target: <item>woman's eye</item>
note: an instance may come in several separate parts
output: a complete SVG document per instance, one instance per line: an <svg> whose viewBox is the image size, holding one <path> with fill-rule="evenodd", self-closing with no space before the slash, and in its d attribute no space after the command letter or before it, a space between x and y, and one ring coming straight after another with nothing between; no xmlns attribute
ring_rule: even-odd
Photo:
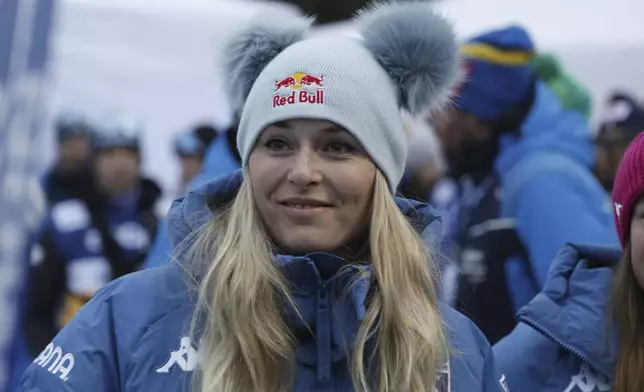
<svg viewBox="0 0 644 392"><path fill-rule="evenodd" d="M344 154L349 153L355 151L354 147L347 143L341 142L332 142L334 143L330 143L324 148L329 152L335 154Z"/></svg>
<svg viewBox="0 0 644 392"><path fill-rule="evenodd" d="M288 149L288 146L286 142L280 139L269 139L265 144L266 147L271 150L278 151L283 151Z"/></svg>

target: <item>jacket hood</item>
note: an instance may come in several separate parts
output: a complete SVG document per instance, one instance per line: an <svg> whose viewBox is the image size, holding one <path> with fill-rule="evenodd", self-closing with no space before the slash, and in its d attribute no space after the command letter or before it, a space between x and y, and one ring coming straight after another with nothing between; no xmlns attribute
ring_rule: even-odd
<svg viewBox="0 0 644 392"><path fill-rule="evenodd" d="M552 265L544 288L530 303L520 310L518 316L521 321L531 326L566 350L576 355L604 374L611 375L617 354L614 336L605 337L608 329L607 307L611 292L613 269L619 261L622 253L620 248L588 245L567 244L558 254Z"/></svg>
<svg viewBox="0 0 644 392"><path fill-rule="evenodd" d="M232 202L243 181L243 175L241 169L219 177L199 186L173 202L168 215L168 222L171 246L174 248L185 240L190 233L199 229L214 217L214 211L227 204ZM432 249L437 249L440 240L442 227L441 218L430 205L411 200L396 197L395 200L398 207L409 220L412 225L421 235L427 245Z"/></svg>
<svg viewBox="0 0 644 392"><path fill-rule="evenodd" d="M500 144L500 154L496 162L496 168L503 176L528 154L536 151L555 152L560 153L577 161L585 167L593 166L595 157L594 148L588 121L582 112L566 108L556 94L545 82L537 81L535 87L535 98L532 108L521 127L519 135L507 135L502 138Z"/></svg>

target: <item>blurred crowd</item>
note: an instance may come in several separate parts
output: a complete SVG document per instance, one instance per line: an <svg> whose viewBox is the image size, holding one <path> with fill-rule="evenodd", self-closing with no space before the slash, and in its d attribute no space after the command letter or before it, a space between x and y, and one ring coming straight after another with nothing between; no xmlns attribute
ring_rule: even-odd
<svg viewBox="0 0 644 392"><path fill-rule="evenodd" d="M617 244L610 197L618 166L628 145L644 130L644 105L638 100L639 91L615 91L608 97L591 97L581 82L572 75L554 53L540 53L533 40L522 27L514 26L481 33L461 44L463 80L451 97L451 106L419 118L408 115L404 118L410 146L405 173L397 194L429 203L443 218L439 258L442 275L440 298L475 322L493 346L513 331L519 321L517 314L543 289L556 253L567 243ZM41 180L48 206L46 215L31 240L30 269L16 359L16 375L39 354L95 292L110 281L137 270L154 267L172 260L173 245L168 238L165 206L161 206L162 191L158 183L142 174L142 125L132 118L115 116L105 119L88 118L80 107L60 111L55 120L57 159ZM186 124L185 130L178 130L172 146L180 174L176 181L179 191L174 198L242 166L237 147L237 121L227 130L205 123ZM591 121L593 113L599 113L597 124Z"/></svg>

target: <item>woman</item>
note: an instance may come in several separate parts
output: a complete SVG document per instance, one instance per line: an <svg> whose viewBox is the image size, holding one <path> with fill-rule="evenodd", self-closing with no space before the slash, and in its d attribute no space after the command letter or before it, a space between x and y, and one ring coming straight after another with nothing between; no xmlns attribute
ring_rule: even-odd
<svg viewBox="0 0 644 392"><path fill-rule="evenodd" d="M528 305L519 312L520 323L512 333L494 346L494 353L500 368L508 376L508 384L515 390L540 392L561 391L572 392L581 391L644 392L644 296L644 134L640 134L627 149L617 172L612 196L617 230L624 251L611 247L568 245L559 253L550 271L548 280L542 292Z"/></svg>
<svg viewBox="0 0 644 392"><path fill-rule="evenodd" d="M361 42L346 38L305 38L309 21L275 23L272 15L233 38L227 51L230 97L243 108L237 141L244 170L211 182L175 202L168 220L173 243L184 242L175 263L128 276L102 291L50 345L26 372L20 391L177 391L228 392L251 391L388 391L503 391L502 377L496 373L490 347L470 321L437 303L429 254L422 239L435 243L438 220L429 206L392 198L404 169L407 147L400 114L401 106L416 114L441 103L456 76L458 53L451 28L423 3L382 5L364 16Z"/></svg>

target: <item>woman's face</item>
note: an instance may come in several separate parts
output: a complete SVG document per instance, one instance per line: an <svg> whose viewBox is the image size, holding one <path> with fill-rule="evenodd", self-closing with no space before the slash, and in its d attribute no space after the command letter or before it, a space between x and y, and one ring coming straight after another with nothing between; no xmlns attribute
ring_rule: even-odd
<svg viewBox="0 0 644 392"><path fill-rule="evenodd" d="M367 227L376 172L376 167L359 142L347 131L331 122L319 120L292 120L269 125L261 134L249 158L249 174L258 211L272 238L279 246L290 252L300 254L317 251L332 252L347 244Z"/></svg>
<svg viewBox="0 0 644 392"><path fill-rule="evenodd" d="M644 197L639 200L636 206L631 223L630 236L631 244L632 266L636 277L641 288L644 289Z"/></svg>

